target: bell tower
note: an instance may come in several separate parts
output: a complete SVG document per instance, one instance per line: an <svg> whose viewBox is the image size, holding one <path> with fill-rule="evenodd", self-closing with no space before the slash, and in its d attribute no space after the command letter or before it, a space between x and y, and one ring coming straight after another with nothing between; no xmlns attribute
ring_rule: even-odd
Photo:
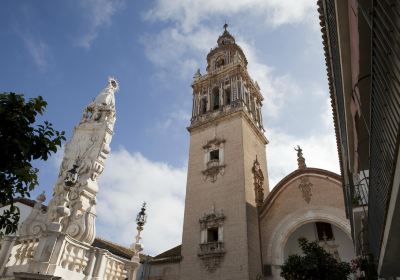
<svg viewBox="0 0 400 280"><path fill-rule="evenodd" d="M216 47L212 49L207 56L207 66L206 73L202 75L199 70L195 73L192 85L193 91L193 106L191 123L188 129L190 136L190 143L182 247L182 257L180 279L255 279L262 273L262 260L260 238L258 209L269 191L266 155L266 146L268 142L264 134L261 110L263 98L257 83L251 79L247 71L247 59L241 48L236 44L235 39L228 31L225 23L223 34L218 38Z"/></svg>

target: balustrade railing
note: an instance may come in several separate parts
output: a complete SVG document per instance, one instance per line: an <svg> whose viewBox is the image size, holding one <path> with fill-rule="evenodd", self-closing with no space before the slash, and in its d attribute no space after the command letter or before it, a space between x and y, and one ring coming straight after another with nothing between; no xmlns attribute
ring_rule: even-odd
<svg viewBox="0 0 400 280"><path fill-rule="evenodd" d="M83 245L71 242L67 239L64 247L62 255L60 259L59 264L62 268L66 269L80 273L83 273L88 263L89 259L90 251L90 247L83 246Z"/></svg>
<svg viewBox="0 0 400 280"><path fill-rule="evenodd" d="M106 269L105 271L104 280L123 280L127 279L128 272L125 268L125 262L122 261L112 257L108 256L107 259Z"/></svg>
<svg viewBox="0 0 400 280"><path fill-rule="evenodd" d="M6 267L13 266L25 265L25 264L29 263L30 260L32 260L36 251L39 241L36 237L32 239L20 239L17 244L15 244L11 251L11 253L8 262L6 263Z"/></svg>
<svg viewBox="0 0 400 280"><path fill-rule="evenodd" d="M203 243L198 246L200 246L198 255L201 257L203 256L218 255L223 254L225 253L224 244L225 243L217 241L215 242L211 242Z"/></svg>

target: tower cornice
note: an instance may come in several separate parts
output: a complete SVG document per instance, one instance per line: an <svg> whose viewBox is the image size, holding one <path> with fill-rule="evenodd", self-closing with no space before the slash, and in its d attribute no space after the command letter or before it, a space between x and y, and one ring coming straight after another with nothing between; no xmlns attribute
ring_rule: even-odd
<svg viewBox="0 0 400 280"><path fill-rule="evenodd" d="M249 114L249 113L245 111L243 107L239 107L228 111L223 114L218 114L214 117L210 116L194 123L186 129L191 133L200 130L205 129L211 126L214 126L221 122L224 122L230 119L238 117L243 117L250 125L252 129L262 142L265 145L269 143L268 139L257 125Z"/></svg>

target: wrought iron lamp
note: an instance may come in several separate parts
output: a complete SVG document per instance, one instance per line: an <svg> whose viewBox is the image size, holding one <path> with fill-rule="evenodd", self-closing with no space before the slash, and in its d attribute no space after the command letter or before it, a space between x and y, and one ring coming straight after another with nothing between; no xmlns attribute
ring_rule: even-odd
<svg viewBox="0 0 400 280"><path fill-rule="evenodd" d="M138 228L136 228L140 231L142 231L145 224L147 220L147 215L145 211L146 211L146 202L144 202L140 211L137 215L136 220L136 221Z"/></svg>
<svg viewBox="0 0 400 280"><path fill-rule="evenodd" d="M141 239L140 235L144 225L145 225L147 220L146 207L146 203L144 202L139 213L138 213L136 218L137 230L138 231L135 239L135 243L134 244L133 243L131 248L133 249L135 253L134 257L139 258L139 254L143 249L142 243L141 245L140 243L140 239Z"/></svg>
<svg viewBox="0 0 400 280"><path fill-rule="evenodd" d="M77 170L78 166L77 164L73 164L73 167L69 170L66 172L66 176L64 180L65 185L68 187L70 187L77 183L77 182L79 178L78 172Z"/></svg>

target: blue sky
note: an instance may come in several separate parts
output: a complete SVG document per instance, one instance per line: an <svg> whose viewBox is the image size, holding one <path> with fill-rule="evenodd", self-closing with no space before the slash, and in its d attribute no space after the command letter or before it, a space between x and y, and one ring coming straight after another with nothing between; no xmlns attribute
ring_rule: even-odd
<svg viewBox="0 0 400 280"><path fill-rule="evenodd" d="M143 199L149 203L149 219L143 241L147 253L156 253L180 243L189 138L187 128L191 112L191 82L194 73L198 67L204 73L207 52L215 45L225 21L249 60L249 72L259 83L265 99L263 113L266 135L270 142L267 148L268 168L271 188L281 179L296 168L296 153L292 148L298 144L303 147L307 165L339 172L324 60L315 0L201 0L156 0L150 1L102 0L62 1L43 0L39 1L1 1L0 6L0 39L1 45L0 90L24 93L28 97L41 95L49 102L44 118L52 122L57 129L66 131L68 138L79 120L83 109L106 84L108 76L114 76L120 81L120 90L116 95L117 117L111 155L100 181L97 228L98 235L126 245L132 242L135 232L134 219ZM45 189L49 200L63 153L60 152L47 162L35 163L40 169L40 185L33 195Z"/></svg>

